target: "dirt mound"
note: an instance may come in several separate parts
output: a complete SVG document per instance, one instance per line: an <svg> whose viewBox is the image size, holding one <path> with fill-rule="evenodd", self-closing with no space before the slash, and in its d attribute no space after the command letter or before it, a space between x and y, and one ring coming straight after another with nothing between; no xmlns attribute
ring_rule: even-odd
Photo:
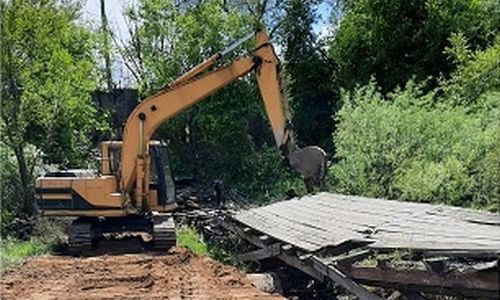
<svg viewBox="0 0 500 300"><path fill-rule="evenodd" d="M249 283L244 274L232 267L222 265L208 258L195 255L187 250L180 248L173 248L168 255L140 254L133 254L79 258L60 256L43 257L30 260L19 266L4 273L0 281L1 299L165 299L283 299L276 295L269 295L258 290Z"/></svg>

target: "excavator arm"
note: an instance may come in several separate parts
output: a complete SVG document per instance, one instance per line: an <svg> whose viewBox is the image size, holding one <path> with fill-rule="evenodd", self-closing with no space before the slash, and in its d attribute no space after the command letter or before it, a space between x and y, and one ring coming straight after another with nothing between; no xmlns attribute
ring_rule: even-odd
<svg viewBox="0 0 500 300"><path fill-rule="evenodd" d="M231 50L234 46L213 56L180 77L160 93L147 98L136 107L127 120L123 135L123 141L108 141L102 143L101 175L89 174L80 170L51 172L36 180L36 192L37 202L45 215L56 216L77 216L69 228L68 247L72 253L79 254L91 249L95 241L112 237L140 237L145 244L162 251L176 244L174 219L169 213L177 206L174 197L166 197L165 177L162 173L159 143L150 140L156 129L175 115L201 101L211 94L251 72L255 72L257 80L272 129L276 144L291 166L303 175L309 192L324 175L326 158L324 151L317 147L297 148L289 124L290 117L286 100L282 93L279 75L279 61L265 32L258 32L256 36L256 46L251 56L238 59L228 65L210 70L226 52ZM151 173L156 170L157 182L150 182ZM118 155L122 161L119 166L114 162Z"/></svg>
<svg viewBox="0 0 500 300"><path fill-rule="evenodd" d="M206 74L202 73L215 64L222 55L218 53L185 74L175 81L165 90L144 100L136 107L127 120L123 136L123 144L121 162L120 188L123 195L128 195L134 190L136 200L146 196L149 188L149 173L150 161L148 147L150 139L157 128L174 116L204 99L211 94L253 71L256 71L257 80L269 119L277 147L281 149L288 158L290 164L308 179L315 176L324 165L326 157L320 147L314 150L298 149L293 140L293 136L290 130L288 106L282 92L279 76L279 61L266 33L262 31L256 34L256 46L251 57L241 58L227 65ZM310 156L311 151L316 158L307 160ZM136 201L136 205L140 205L140 201Z"/></svg>

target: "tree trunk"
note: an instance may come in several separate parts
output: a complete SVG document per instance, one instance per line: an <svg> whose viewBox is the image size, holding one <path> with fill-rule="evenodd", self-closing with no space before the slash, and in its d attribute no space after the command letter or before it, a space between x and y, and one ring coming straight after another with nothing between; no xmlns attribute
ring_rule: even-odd
<svg viewBox="0 0 500 300"><path fill-rule="evenodd" d="M25 216L32 216L34 213L34 199L33 182L32 174L30 170L27 165L26 159L24 154L24 150L22 146L15 146L14 150L18 164L19 172L21 183L21 194L22 204L21 209L19 213Z"/></svg>
<svg viewBox="0 0 500 300"><path fill-rule="evenodd" d="M103 45L103 54L105 61L105 76L107 87L107 92L112 92L113 88L113 83L111 65L111 60L110 55L111 47L109 41L109 31L105 8L105 0L100 0L101 8L101 18Z"/></svg>

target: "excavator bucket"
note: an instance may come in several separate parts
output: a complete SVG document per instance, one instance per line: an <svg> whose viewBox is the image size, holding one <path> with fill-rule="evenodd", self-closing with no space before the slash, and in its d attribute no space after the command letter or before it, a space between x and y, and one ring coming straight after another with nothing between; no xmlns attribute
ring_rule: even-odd
<svg viewBox="0 0 500 300"><path fill-rule="evenodd" d="M308 193L313 193L316 187L320 187L323 185L327 170L327 157L325 151L319 147L315 146L308 146L301 149L297 147L288 155L288 159L291 166L303 176Z"/></svg>

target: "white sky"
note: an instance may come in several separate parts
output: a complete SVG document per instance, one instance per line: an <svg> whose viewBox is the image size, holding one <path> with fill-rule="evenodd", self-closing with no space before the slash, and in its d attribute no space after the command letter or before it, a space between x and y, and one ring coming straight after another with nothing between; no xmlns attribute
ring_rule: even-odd
<svg viewBox="0 0 500 300"><path fill-rule="evenodd" d="M128 34L126 25L123 13L126 7L138 2L135 0L105 0L106 12L107 17L108 21L110 27L113 32L117 33L120 38L127 38ZM83 17L85 21L89 21L96 26L99 26L100 22L100 0L87 0L83 9Z"/></svg>

